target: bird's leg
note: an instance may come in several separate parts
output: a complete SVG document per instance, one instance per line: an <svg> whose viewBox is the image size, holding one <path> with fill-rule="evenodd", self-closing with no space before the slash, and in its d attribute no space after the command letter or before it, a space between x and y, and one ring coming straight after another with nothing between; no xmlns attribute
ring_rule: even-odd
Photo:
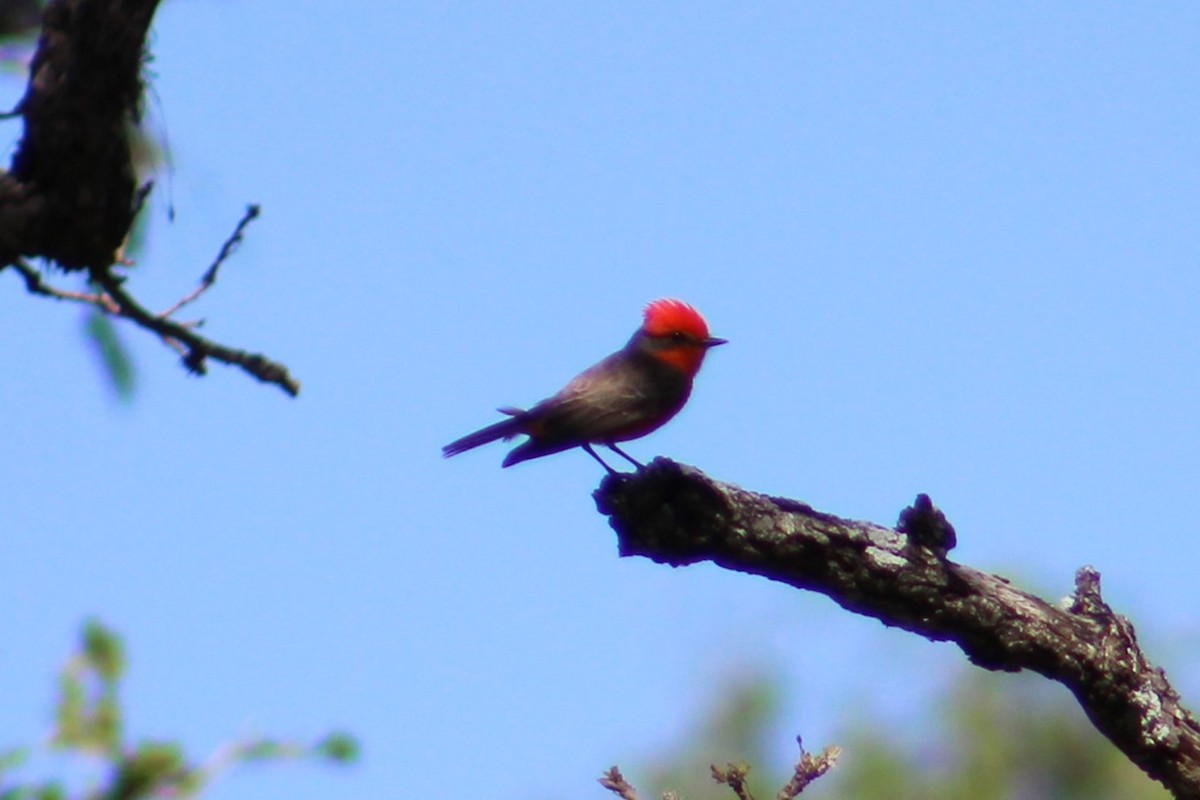
<svg viewBox="0 0 1200 800"><path fill-rule="evenodd" d="M589 443L584 443L581 445L584 450L601 464L607 471L611 475L618 475L619 473L611 467L602 459L598 455L592 448Z"/></svg>
<svg viewBox="0 0 1200 800"><path fill-rule="evenodd" d="M610 475L620 474L610 466L594 451L589 443L582 443L582 448L603 466Z"/></svg>
<svg viewBox="0 0 1200 800"><path fill-rule="evenodd" d="M638 469L642 469L644 465L637 461L620 449L613 443L606 443L607 447L631 463Z"/></svg>

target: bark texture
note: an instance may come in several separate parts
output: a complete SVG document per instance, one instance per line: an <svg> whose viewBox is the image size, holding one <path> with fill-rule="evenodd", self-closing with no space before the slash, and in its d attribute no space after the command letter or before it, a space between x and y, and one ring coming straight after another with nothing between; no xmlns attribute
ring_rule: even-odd
<svg viewBox="0 0 1200 800"><path fill-rule="evenodd" d="M141 72L145 39L158 0L58 0L47 5L27 89L16 110L24 118L25 130L8 172L0 181L0 257L6 263L20 255L43 257L67 270L104 269L115 261L133 221L137 191L130 144L130 127L139 120L142 91Z"/></svg>
<svg viewBox="0 0 1200 800"><path fill-rule="evenodd" d="M1179 798L1200 798L1200 728L1160 669L1153 666L1140 649L1131 622L1111 610L1101 597L1099 573L1087 566L1078 570L1071 602L1059 607L1012 586L1008 580L947 560L946 553L954 542L954 530L924 496L902 514L898 529L826 515L800 502L758 494L712 480L697 470L659 458L635 474L606 477L595 495L599 510L610 518L623 556L643 556L674 567L705 561L827 595L845 608L935 640L956 642L974 664L992 670L1033 670L1070 688L1093 724L1131 760Z"/></svg>

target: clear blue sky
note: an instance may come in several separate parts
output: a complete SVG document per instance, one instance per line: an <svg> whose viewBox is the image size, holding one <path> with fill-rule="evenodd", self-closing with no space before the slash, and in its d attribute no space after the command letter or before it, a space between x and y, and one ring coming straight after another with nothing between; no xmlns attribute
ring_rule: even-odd
<svg viewBox="0 0 1200 800"><path fill-rule="evenodd" d="M712 353L689 406L668 428L628 448L637 456L669 455L749 488L795 497L832 513L890 524L918 491L929 492L959 529L958 559L1061 597L1080 564L1099 568L1108 600L1136 620L1142 640L1196 707L1200 694L1195 596L1200 486L1200 224L1200 6L1190 3L531 4L167 2L155 23L151 118L166 135L175 168L155 196L150 244L130 283L151 305L165 307L191 288L249 201L265 212L197 312L214 338L281 358L305 383L298 401L215 364L207 379L188 378L161 344L128 330L142 383L132 407L114 402L82 341L80 312L25 296L15 275L0 274L2 509L0 729L7 744L44 733L54 674L85 615L97 615L127 636L133 667L127 691L133 735L180 737L200 756L230 737L267 732L304 737L342 726L363 737L365 761L347 772L306 767L233 776L211 797L605 797L592 781L609 764L637 765L686 733L726 672L765 663L789 684L780 760L798 732L813 746L837 739L850 707L907 737L914 720L901 712L939 694L962 655L837 610L829 601L705 566L678 570L617 558L612 534L590 499L602 471L582 452L500 470L500 446L442 461L439 446L495 418L495 406L532 403L628 338L646 300L673 295L694 303L730 345Z"/></svg>

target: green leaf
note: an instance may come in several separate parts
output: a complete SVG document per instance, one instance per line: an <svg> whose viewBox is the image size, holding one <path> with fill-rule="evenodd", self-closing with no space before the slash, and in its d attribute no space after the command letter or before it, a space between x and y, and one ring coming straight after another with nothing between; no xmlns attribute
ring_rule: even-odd
<svg viewBox="0 0 1200 800"><path fill-rule="evenodd" d="M136 385L136 370L125 346L119 338L117 331L110 318L96 309L89 314L85 326L85 334L95 347L106 376L119 401L128 402L132 399Z"/></svg>
<svg viewBox="0 0 1200 800"><path fill-rule="evenodd" d="M66 800L66 794L61 784L55 781L50 781L40 785L20 786L0 790L0 800Z"/></svg>
<svg viewBox="0 0 1200 800"><path fill-rule="evenodd" d="M317 754L334 762L344 764L354 763L360 757L361 749L359 741L350 734L340 732L331 734L317 744L315 749Z"/></svg>
<svg viewBox="0 0 1200 800"><path fill-rule="evenodd" d="M85 694L81 683L77 676L67 668L60 680L60 692L56 717L56 729L53 742L60 747L71 747L79 745L84 736L85 722Z"/></svg>
<svg viewBox="0 0 1200 800"><path fill-rule="evenodd" d="M90 665L106 684L115 684L120 678L124 669L124 655L122 642L118 636L96 620L90 620L85 624L83 648L84 653Z"/></svg>
<svg viewBox="0 0 1200 800"><path fill-rule="evenodd" d="M119 703L112 697L104 697L97 702L92 721L92 738L97 748L107 752L116 753L120 751L121 733L121 711Z"/></svg>
<svg viewBox="0 0 1200 800"><path fill-rule="evenodd" d="M0 775L7 771L17 768L26 762L29 757L29 753L27 749L21 748L16 748L6 751L0 752ZM0 795L0 800L2 800L2 795Z"/></svg>
<svg viewBox="0 0 1200 800"><path fill-rule="evenodd" d="M179 747L171 742L152 742L140 745L136 751L119 762L115 781L109 795L120 800L129 800L154 794L159 788L173 786L183 778L187 771L186 763Z"/></svg>

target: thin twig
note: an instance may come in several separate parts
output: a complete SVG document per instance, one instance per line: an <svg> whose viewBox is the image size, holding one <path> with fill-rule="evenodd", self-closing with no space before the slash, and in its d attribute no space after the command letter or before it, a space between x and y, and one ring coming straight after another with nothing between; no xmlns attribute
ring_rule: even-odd
<svg viewBox="0 0 1200 800"><path fill-rule="evenodd" d="M171 317L179 310L197 299L215 283L220 268L224 261L229 258L244 238L244 232L249 223L258 217L261 212L261 207L257 204L251 204L247 208L243 216L232 233L223 244L215 260L203 275L199 284L195 290L181 299L170 308L160 313L158 317L165 318Z"/></svg>
<svg viewBox="0 0 1200 800"><path fill-rule="evenodd" d="M55 299L81 303L94 306L107 313L115 315L120 315L120 309L112 299L103 293L89 293L72 291L55 287L46 282L42 273L34 267L21 259L15 259L7 265L15 268L23 278L27 289L30 293Z"/></svg>

